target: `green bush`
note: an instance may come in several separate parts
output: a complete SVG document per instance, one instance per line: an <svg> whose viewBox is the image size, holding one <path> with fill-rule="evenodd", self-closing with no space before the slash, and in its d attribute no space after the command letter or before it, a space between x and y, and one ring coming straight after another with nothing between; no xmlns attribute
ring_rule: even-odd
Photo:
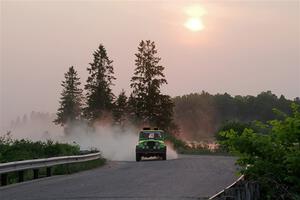
<svg viewBox="0 0 300 200"><path fill-rule="evenodd" d="M61 156L76 155L80 154L80 149L78 145L72 145L65 143L60 143L49 140L45 142L39 141L34 142L27 139L15 140L11 139L10 132L5 135L0 137L0 163L16 161L32 159L53 157L57 156Z"/></svg>
<svg viewBox="0 0 300 200"><path fill-rule="evenodd" d="M222 134L218 134L221 132L233 130L239 135L241 135L245 128L251 128L251 124L250 123L246 123L238 121L226 121L225 123L221 125L217 132L216 137L217 140L220 141L226 140L226 136L225 138Z"/></svg>
<svg viewBox="0 0 300 200"><path fill-rule="evenodd" d="M300 199L300 127L300 119L299 106L295 104L291 105L293 112L292 116L284 115L284 118L270 121L264 125L262 122L260 127L269 127L269 131L268 134L254 130L250 128L246 128L240 133L232 129L220 132L220 135L225 138L221 143L227 147L231 152L239 156L238 163L241 167L241 173L245 175L248 179L257 181L261 184L262 199Z"/></svg>

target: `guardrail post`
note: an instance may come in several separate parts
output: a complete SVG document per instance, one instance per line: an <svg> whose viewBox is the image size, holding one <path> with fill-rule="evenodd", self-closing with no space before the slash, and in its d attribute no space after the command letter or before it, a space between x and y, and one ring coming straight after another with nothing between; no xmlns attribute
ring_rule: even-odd
<svg viewBox="0 0 300 200"><path fill-rule="evenodd" d="M1 186L7 185L7 182L8 178L7 174L1 174Z"/></svg>
<svg viewBox="0 0 300 200"><path fill-rule="evenodd" d="M34 174L33 178L35 179L38 179L39 173L39 169L33 169L33 174L34 172L33 176Z"/></svg>
<svg viewBox="0 0 300 200"><path fill-rule="evenodd" d="M49 177L51 176L51 167L47 167L46 170L46 176Z"/></svg>
<svg viewBox="0 0 300 200"><path fill-rule="evenodd" d="M18 174L18 182L23 182L24 180L24 171L19 171Z"/></svg>

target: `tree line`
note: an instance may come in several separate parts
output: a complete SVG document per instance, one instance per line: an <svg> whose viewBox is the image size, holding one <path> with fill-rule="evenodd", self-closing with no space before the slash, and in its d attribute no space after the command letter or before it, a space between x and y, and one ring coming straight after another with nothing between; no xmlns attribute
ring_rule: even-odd
<svg viewBox="0 0 300 200"><path fill-rule="evenodd" d="M99 45L98 49L93 52L93 61L88 65L87 70L89 75L83 89L81 89L81 83L77 72L73 66L69 68L61 85L63 89L61 94L60 103L54 123L67 127L73 124L83 120L87 121L91 126L100 121L107 120L116 124L123 126L127 123L133 123L134 125L141 126L145 125L159 127L163 129L171 129L173 122L173 103L170 96L161 93L160 89L162 85L167 84L164 73L164 67L159 63L161 58L157 56L157 49L155 43L149 40L142 40L139 44L135 61L135 69L131 79L130 88L133 90L128 98L124 90L118 95L113 94L111 87L113 86L115 81L113 61L109 57L103 44Z"/></svg>
<svg viewBox="0 0 300 200"><path fill-rule="evenodd" d="M286 99L283 95L278 97L270 91L262 92L256 96L249 95L245 96L238 95L236 96L232 96L227 93L213 95L204 91L201 93L194 93L173 98L174 104L174 115L175 123L179 126L184 137L191 140L214 140L214 138L219 129L229 123L247 123L256 120L267 122L268 120L277 119L278 115L273 110L276 109L288 114L291 114L290 104L295 103L300 105L300 100L298 97L293 100Z"/></svg>

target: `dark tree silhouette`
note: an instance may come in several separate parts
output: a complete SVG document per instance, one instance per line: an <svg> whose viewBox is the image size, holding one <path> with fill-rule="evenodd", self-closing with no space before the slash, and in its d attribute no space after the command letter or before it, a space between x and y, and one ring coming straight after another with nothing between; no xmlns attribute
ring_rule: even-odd
<svg viewBox="0 0 300 200"><path fill-rule="evenodd" d="M89 76L86 83L85 88L87 93L86 96L86 107L84 111L85 117L91 122L99 118L104 117L108 113L112 112L114 96L112 92L111 87L113 85L112 81L115 80L113 67L112 63L114 62L108 58L106 50L102 44L100 44L99 48L93 53L94 59L93 61L87 69L89 73Z"/></svg>
<svg viewBox="0 0 300 200"><path fill-rule="evenodd" d="M161 58L157 56L157 50L154 42L149 40L144 41L142 40L138 47L138 53L135 54L136 58L135 63L136 67L130 85L133 90L129 99L130 105L131 110L133 114L134 121L140 123L144 123L148 124L152 126L160 126L160 128L167 128L170 124L172 120L173 112L173 104L170 97L166 95L161 95L160 87L164 84L168 84L163 73L164 67L159 64Z"/></svg>
<svg viewBox="0 0 300 200"><path fill-rule="evenodd" d="M79 80L80 80L73 66L71 66L68 71L65 75L65 80L61 82L63 83L60 85L64 88L61 94L60 102L60 106L58 109L57 116L55 120L54 119L54 123L62 125L76 121L80 119L82 108L81 109L82 103L82 89L79 88L80 84L81 84Z"/></svg>
<svg viewBox="0 0 300 200"><path fill-rule="evenodd" d="M125 89L124 91L123 89L117 98L114 104L113 115L114 121L116 124L123 125L126 120L128 116L128 104L127 97L125 93Z"/></svg>

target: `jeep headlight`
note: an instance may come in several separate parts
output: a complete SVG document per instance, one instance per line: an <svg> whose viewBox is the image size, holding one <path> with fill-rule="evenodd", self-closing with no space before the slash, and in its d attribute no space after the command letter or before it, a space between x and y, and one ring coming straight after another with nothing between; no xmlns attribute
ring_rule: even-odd
<svg viewBox="0 0 300 200"><path fill-rule="evenodd" d="M156 149L160 149L160 144L161 143L157 142L155 144Z"/></svg>

